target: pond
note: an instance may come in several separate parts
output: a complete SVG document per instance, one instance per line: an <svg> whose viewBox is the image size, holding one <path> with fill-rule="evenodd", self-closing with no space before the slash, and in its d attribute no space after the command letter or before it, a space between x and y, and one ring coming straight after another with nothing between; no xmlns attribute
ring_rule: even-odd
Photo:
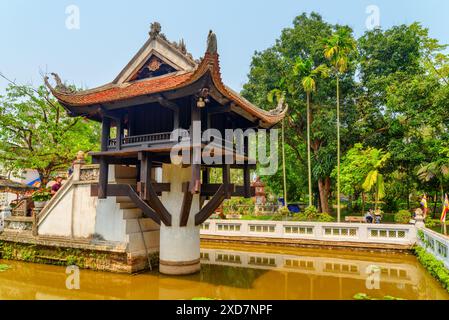
<svg viewBox="0 0 449 320"><path fill-rule="evenodd" d="M374 253L361 251L297 248L282 248L267 246L256 246L203 244L201 251L202 271L195 275L176 277L160 275L156 270L135 275L117 274L84 270L80 270L80 290L69 290L66 286L67 273L65 267L34 264L0 260L0 264L8 264L10 268L0 272L0 300L11 299L158 299L190 299L201 297L236 300L243 299L352 299L355 294L364 293L375 298L390 296L406 299L449 299L449 294L434 280L411 254L399 253Z"/></svg>

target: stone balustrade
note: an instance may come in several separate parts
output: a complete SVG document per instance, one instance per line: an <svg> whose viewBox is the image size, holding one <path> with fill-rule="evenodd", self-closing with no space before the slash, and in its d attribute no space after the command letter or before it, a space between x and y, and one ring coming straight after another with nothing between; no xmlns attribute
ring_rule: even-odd
<svg viewBox="0 0 449 320"><path fill-rule="evenodd" d="M417 235L415 225L381 224L362 224L340 223L301 222L285 221L254 221L232 220L211 220L205 222L201 227L201 235L208 236L215 236L255 238L272 238L288 240L309 240L326 242L345 243L343 242L357 243L388 244L402 246L411 246L416 243Z"/></svg>
<svg viewBox="0 0 449 320"><path fill-rule="evenodd" d="M444 263L445 267L449 269L449 237L445 236L427 228L418 228L417 244L424 248L436 258Z"/></svg>

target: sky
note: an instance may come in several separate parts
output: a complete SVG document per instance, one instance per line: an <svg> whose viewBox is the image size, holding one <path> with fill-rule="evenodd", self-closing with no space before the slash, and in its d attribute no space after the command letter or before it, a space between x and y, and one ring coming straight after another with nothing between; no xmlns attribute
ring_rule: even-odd
<svg viewBox="0 0 449 320"><path fill-rule="evenodd" d="M183 38L189 51L196 59L204 55L208 31L212 29L217 34L222 74L225 83L235 90L240 90L246 81L254 51L261 51L273 45L283 29L291 26L294 17L304 12L318 12L330 23L347 24L353 28L358 38L367 30L366 22L370 15L367 11L368 6L378 6L381 27L386 28L399 24L409 24L417 20L430 30L430 35L444 43L449 43L449 0L277 0L273 1L259 0L126 0L0 0L0 72L19 83L24 84L41 85L41 72L57 72L63 80L80 87L91 88L111 82L146 41L151 22L158 21L169 40L176 41ZM8 84L0 78L0 95ZM72 18L77 15L73 8L79 11L79 26Z"/></svg>

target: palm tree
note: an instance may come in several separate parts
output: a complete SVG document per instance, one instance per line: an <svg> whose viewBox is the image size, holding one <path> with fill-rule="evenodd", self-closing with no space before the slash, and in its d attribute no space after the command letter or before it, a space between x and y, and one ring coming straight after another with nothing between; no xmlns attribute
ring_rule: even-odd
<svg viewBox="0 0 449 320"><path fill-rule="evenodd" d="M368 173L362 186L365 192L370 192L374 187L375 191L375 210L377 210L379 201L385 196L385 186L383 176L380 172L380 170L386 162L390 157L390 153L383 153L383 151L375 149L371 153L372 158L375 162L372 170Z"/></svg>
<svg viewBox="0 0 449 320"><path fill-rule="evenodd" d="M417 174L419 179L424 182L428 182L434 179L438 179L441 194L444 199L444 179L449 176L449 160L445 159L439 159L437 160L423 165L418 169Z"/></svg>
<svg viewBox="0 0 449 320"><path fill-rule="evenodd" d="M340 75L345 73L347 71L349 62L349 56L356 48L356 43L349 28L339 28L332 36L324 40L324 57L329 60L335 73L337 86L337 219L339 223L341 220L340 209L340 131L340 86L339 88Z"/></svg>
<svg viewBox="0 0 449 320"><path fill-rule="evenodd" d="M308 168L308 181L309 203L310 208L313 204L312 189L311 150L310 141L311 113L310 110L310 100L312 92L316 92L316 79L319 77L328 77L329 71L326 65L320 65L315 68L312 60L309 59L305 60L298 58L294 66L294 75L297 77L301 77L301 82L303 89L306 93L307 103L307 146Z"/></svg>

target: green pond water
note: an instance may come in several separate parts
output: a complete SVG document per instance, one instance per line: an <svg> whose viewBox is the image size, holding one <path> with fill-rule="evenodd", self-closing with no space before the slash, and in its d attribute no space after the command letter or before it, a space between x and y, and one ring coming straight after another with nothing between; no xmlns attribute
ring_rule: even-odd
<svg viewBox="0 0 449 320"><path fill-rule="evenodd" d="M281 248L265 246L240 246L209 244L203 244L201 251L202 268L200 273L194 275L177 277L160 275L157 271L148 272L132 275L80 270L80 290L69 290L66 286L67 275L65 267L43 265L20 262L0 260L0 264L8 264L10 268L0 272L0 300L11 299L51 300L58 299L190 299L197 297L238 300L243 299L352 299L356 293L365 293L374 298L389 296L406 299L449 299L449 294L434 280L411 254L395 253L374 253L358 251L319 249Z"/></svg>

